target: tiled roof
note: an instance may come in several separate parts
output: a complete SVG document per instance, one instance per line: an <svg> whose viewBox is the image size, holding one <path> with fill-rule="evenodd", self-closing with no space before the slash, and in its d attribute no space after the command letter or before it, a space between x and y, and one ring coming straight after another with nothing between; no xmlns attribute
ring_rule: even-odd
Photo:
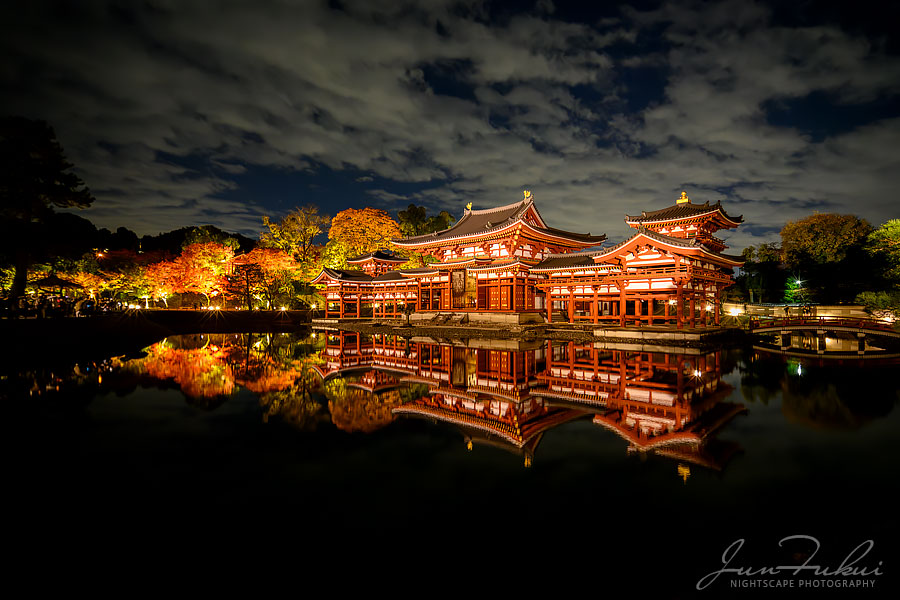
<svg viewBox="0 0 900 600"><path fill-rule="evenodd" d="M327 268L323 268L323 271L331 277L338 280L360 282L368 282L372 281L372 277L363 271L353 270L343 270Z"/></svg>
<svg viewBox="0 0 900 600"><path fill-rule="evenodd" d="M348 263L364 262L371 259L388 262L404 263L408 261L408 259L403 257L399 257L389 253L379 250L378 251L372 252L351 258L347 259Z"/></svg>
<svg viewBox="0 0 900 600"><path fill-rule="evenodd" d="M520 218L534 203L532 198L515 203L491 209L466 211L461 219L451 227L439 232L397 239L393 241L400 245L440 242L445 240L461 238L468 236L488 233L510 225ZM605 235L595 236L588 234L575 233L539 225L529 225L536 230L555 236L563 237L584 242L600 243L606 239Z"/></svg>
<svg viewBox="0 0 900 600"><path fill-rule="evenodd" d="M592 251L592 252L561 254L550 255L531 269L532 271L547 270L594 265L593 256L598 255L598 251Z"/></svg>
<svg viewBox="0 0 900 600"><path fill-rule="evenodd" d="M417 243L443 239L449 237L457 237L479 233L503 224L517 217L531 202L523 200L512 204L491 209L479 210L470 210L464 213L463 217L452 226L442 231L404 238L396 241Z"/></svg>
<svg viewBox="0 0 900 600"><path fill-rule="evenodd" d="M627 215L625 220L632 222L647 222L667 220L675 220L687 218L706 213L718 211L726 218L731 221L738 223L742 222L742 216L732 217L727 214L722 207L720 201L713 205L711 205L707 202L703 204L695 204L688 202L677 204L653 211L642 211L641 216L633 216Z"/></svg>
<svg viewBox="0 0 900 600"><path fill-rule="evenodd" d="M599 255L606 255L626 245L638 236L642 235L669 245L687 248L696 248L701 249L709 254L731 261L743 262L742 258L737 256L720 253L713 250L702 244L698 244L695 238L676 238L654 232L641 226L634 235L622 242L614 246L594 254Z"/></svg>

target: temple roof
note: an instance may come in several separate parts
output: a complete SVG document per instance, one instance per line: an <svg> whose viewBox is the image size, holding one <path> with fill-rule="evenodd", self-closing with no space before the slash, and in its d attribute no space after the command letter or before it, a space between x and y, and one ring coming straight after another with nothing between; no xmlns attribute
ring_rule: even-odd
<svg viewBox="0 0 900 600"><path fill-rule="evenodd" d="M595 251L549 255L531 269L531 271L538 271L585 266L596 266L592 256L599 255L603 251Z"/></svg>
<svg viewBox="0 0 900 600"><path fill-rule="evenodd" d="M359 270L344 270L327 268L323 268L319 275L310 282L313 283L317 283L324 275L335 280L345 281L359 283L364 283L371 282L373 279L371 275Z"/></svg>
<svg viewBox="0 0 900 600"><path fill-rule="evenodd" d="M533 208L536 222L528 225L531 229L552 236L570 239L577 242L597 244L606 239L605 235L596 236L589 234L575 233L548 227L534 205L534 198L529 193L524 199L518 202L490 209L466 210L462 217L454 225L442 231L392 240L396 245L407 246L438 243L470 236L478 236L498 231L513 224L525 216L529 208Z"/></svg>
<svg viewBox="0 0 900 600"><path fill-rule="evenodd" d="M742 216L732 217L728 215L722 207L720 201L711 206L708 201L703 204L692 204L689 199L684 202L676 202L676 204L654 211L642 211L641 216L634 216L626 215L625 221L631 223L645 223L663 221L671 221L691 218L709 213L719 212L724 218L733 223L739 224L743 221Z"/></svg>
<svg viewBox="0 0 900 600"><path fill-rule="evenodd" d="M698 249L707 254L721 259L727 262L742 264L744 263L744 258L737 256L724 254L713 250L701 243L697 243L697 238L677 238L657 233L643 227L640 227L634 235L622 242L607 249L592 253L596 256L606 256L627 245L635 239L641 236L657 241L670 246L675 246L690 249Z"/></svg>
<svg viewBox="0 0 900 600"><path fill-rule="evenodd" d="M398 263L398 264L407 262L409 258L399 257L394 255L380 250L372 252L347 259L347 263L359 263L371 260L385 262Z"/></svg>

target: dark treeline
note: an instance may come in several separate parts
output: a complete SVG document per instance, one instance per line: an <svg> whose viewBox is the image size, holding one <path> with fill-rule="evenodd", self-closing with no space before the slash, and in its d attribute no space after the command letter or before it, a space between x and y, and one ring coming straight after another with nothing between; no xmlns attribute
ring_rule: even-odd
<svg viewBox="0 0 900 600"><path fill-rule="evenodd" d="M861 303L874 312L894 310L900 305L900 219L893 219L876 228L857 216L826 213L787 223L780 233L781 243L766 243L748 247L742 253L745 262L732 293L745 301L760 303Z"/></svg>

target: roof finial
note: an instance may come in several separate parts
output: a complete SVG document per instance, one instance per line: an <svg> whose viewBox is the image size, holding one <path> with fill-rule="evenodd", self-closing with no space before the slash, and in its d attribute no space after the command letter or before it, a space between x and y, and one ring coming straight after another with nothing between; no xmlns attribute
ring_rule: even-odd
<svg viewBox="0 0 900 600"><path fill-rule="evenodd" d="M529 190L524 190L524 201L527 201L532 199L532 192Z"/></svg>
<svg viewBox="0 0 900 600"><path fill-rule="evenodd" d="M470 211L472 210L473 202L470 202L466 204L466 210Z"/></svg>
<svg viewBox="0 0 900 600"><path fill-rule="evenodd" d="M681 195L676 201L677 205L678 204L690 203L690 200L686 193L686 191L682 191Z"/></svg>

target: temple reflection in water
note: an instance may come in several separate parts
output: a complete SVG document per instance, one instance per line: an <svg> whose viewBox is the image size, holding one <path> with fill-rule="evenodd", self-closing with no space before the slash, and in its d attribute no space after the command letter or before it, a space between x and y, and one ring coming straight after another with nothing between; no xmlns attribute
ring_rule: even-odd
<svg viewBox="0 0 900 600"><path fill-rule="evenodd" d="M669 353L653 353L604 348L600 344L549 341L531 344L498 340L470 341L469 346L456 346L418 338L406 339L391 335L368 335L342 331L329 331L321 355L323 360L314 366L328 389L331 381L352 380L351 387L373 394L400 386L422 385L422 393L391 408L391 415L409 418L421 418L458 427L469 450L478 444L498 446L522 455L528 467L544 433L566 422L585 417L625 439L629 452L648 452L720 470L737 448L711 439L711 434L744 410L743 405L723 401L732 389L721 381L721 351ZM690 468L682 466L680 472L687 474Z"/></svg>

